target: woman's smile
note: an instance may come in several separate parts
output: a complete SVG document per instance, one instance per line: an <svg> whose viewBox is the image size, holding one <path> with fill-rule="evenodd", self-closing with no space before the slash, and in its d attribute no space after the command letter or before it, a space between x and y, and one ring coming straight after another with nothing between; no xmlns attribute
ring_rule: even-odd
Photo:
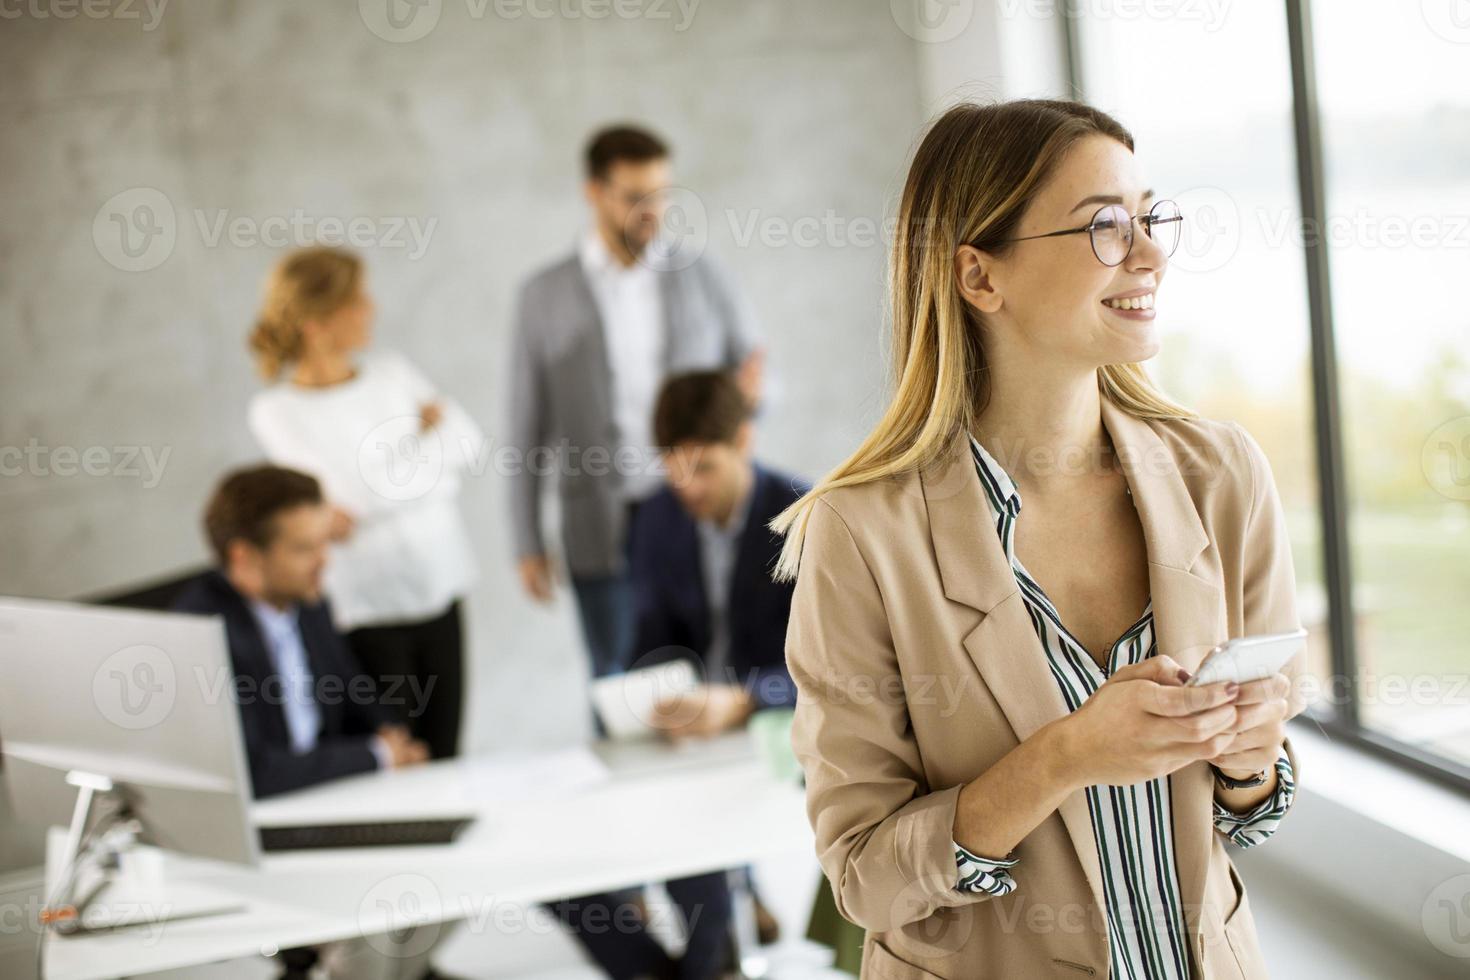
<svg viewBox="0 0 1470 980"><path fill-rule="evenodd" d="M1140 321L1148 321L1155 318L1154 306L1155 294L1152 290L1134 290L1101 301L1102 305L1115 315L1123 318Z"/></svg>

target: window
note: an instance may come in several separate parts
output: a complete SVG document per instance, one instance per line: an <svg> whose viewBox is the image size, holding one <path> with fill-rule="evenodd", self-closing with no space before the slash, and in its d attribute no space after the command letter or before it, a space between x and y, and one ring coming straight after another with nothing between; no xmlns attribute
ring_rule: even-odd
<svg viewBox="0 0 1470 980"><path fill-rule="evenodd" d="M1328 219L1321 227L1329 257L1346 475L1359 720L1368 728L1470 767L1470 470L1470 309L1464 292L1470 272L1470 15L1455 21L1452 3L1437 4L1374 4L1370 17L1350 3L1316 3L1312 16Z"/></svg>
<svg viewBox="0 0 1470 980"><path fill-rule="evenodd" d="M1159 300L1165 350L1151 368L1167 391L1209 416L1237 419L1255 435L1271 458L1291 527L1303 621L1313 633L1308 669L1322 687L1312 716L1332 731L1470 790L1470 302L1470 5L1460 0L1402 4L1322 3L1231 4L1212 18L1208 5L1081 5L1062 21L1074 55L1074 90L1130 127L1153 186L1182 203L1187 231Z"/></svg>

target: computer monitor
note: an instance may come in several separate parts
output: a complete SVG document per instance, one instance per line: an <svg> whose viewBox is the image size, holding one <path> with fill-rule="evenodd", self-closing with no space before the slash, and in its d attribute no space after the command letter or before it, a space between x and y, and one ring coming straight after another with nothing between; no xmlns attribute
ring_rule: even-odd
<svg viewBox="0 0 1470 980"><path fill-rule="evenodd" d="M259 859L258 838L247 814L251 791L234 693L234 678L222 621L198 616L96 607L70 603L0 597L0 753L14 808L22 818L49 825L75 823L78 798L106 795L126 802L141 842L184 854L254 865Z"/></svg>

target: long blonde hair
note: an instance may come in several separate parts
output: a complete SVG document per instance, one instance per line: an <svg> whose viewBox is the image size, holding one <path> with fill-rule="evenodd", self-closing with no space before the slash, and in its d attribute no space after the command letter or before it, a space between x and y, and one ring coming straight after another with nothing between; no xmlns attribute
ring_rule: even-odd
<svg viewBox="0 0 1470 980"><path fill-rule="evenodd" d="M787 537L774 574L779 581L795 578L812 505L827 491L891 477L933 461L961 431L972 431L988 397L980 315L961 298L954 273L955 249L967 242L993 254L1004 254L1026 207L1056 169L1067 150L1085 136L1106 135L1133 149L1133 136L1107 113L1076 102L1030 99L989 104L961 103L936 120L917 149L900 202L890 260L893 395L880 421L854 453L772 521L769 527ZM1192 418L1195 414L1160 393L1139 363L1105 365L1098 370L1099 391L1129 414L1148 419Z"/></svg>
<svg viewBox="0 0 1470 980"><path fill-rule="evenodd" d="M333 314L348 304L356 293L362 278L362 262L355 254L338 248L312 247L292 251L274 267L266 283L262 305L249 339L249 347L261 376L268 381L275 381L286 366L300 359L303 346L303 324L308 320Z"/></svg>

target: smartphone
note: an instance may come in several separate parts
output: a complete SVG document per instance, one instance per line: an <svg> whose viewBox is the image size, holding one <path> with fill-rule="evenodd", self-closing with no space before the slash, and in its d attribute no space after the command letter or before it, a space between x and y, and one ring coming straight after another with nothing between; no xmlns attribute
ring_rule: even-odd
<svg viewBox="0 0 1470 980"><path fill-rule="evenodd" d="M1307 631L1300 628L1294 631L1272 634L1267 634L1231 639L1213 649L1185 686L1199 686L1222 682L1244 683L1264 678L1281 671L1304 647Z"/></svg>

